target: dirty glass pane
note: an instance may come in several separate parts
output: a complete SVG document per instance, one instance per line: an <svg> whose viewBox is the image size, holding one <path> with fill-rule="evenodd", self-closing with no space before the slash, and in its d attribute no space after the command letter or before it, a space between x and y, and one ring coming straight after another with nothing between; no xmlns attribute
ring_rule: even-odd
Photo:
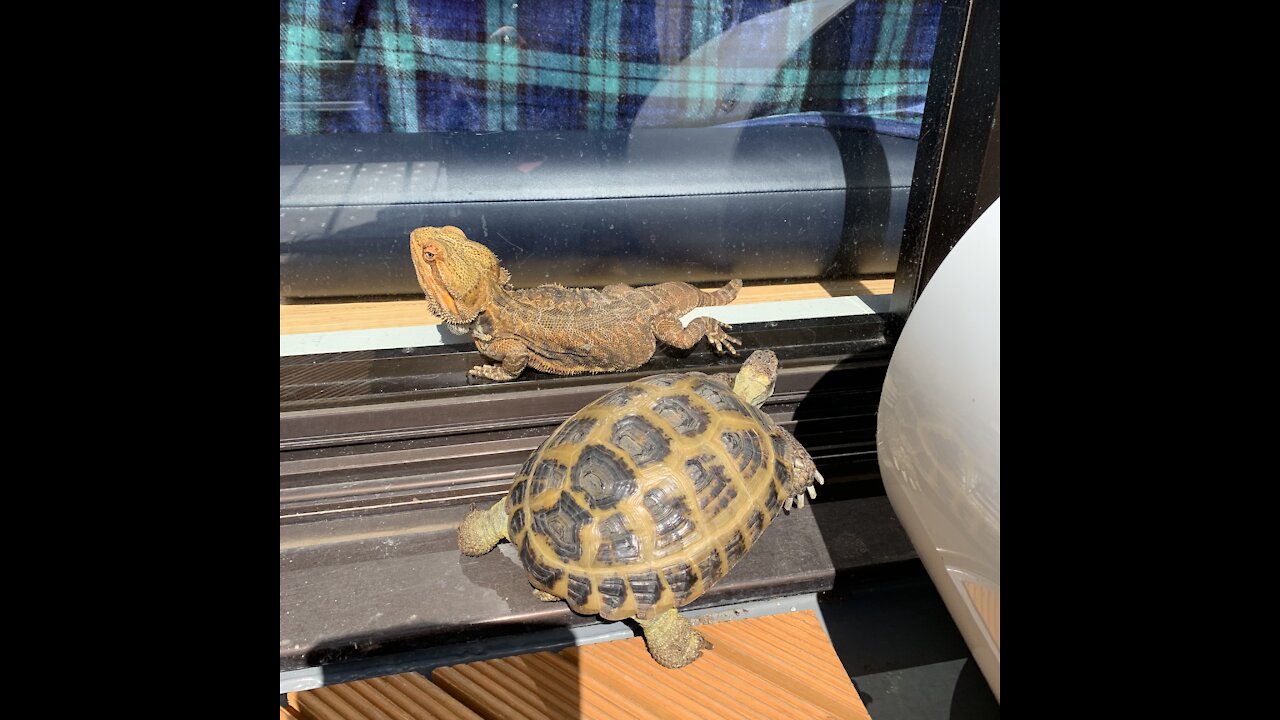
<svg viewBox="0 0 1280 720"><path fill-rule="evenodd" d="M474 340L440 325L443 309L429 304L411 258L410 236L415 228L453 226L494 253L517 290L547 283L593 288L681 281L712 291L738 279L745 285L730 306L695 311L736 325L879 312L891 291L941 7L941 0L650 0L646 2L419 0L282 0L280 26L281 355L466 345Z"/></svg>

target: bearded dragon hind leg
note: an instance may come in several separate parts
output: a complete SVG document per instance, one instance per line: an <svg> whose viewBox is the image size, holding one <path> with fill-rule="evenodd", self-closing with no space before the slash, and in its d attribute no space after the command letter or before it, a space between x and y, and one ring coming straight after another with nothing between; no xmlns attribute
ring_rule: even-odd
<svg viewBox="0 0 1280 720"><path fill-rule="evenodd" d="M706 336L709 342L714 346L715 350L719 355L728 352L736 357L738 353L734 345L742 345L741 341L735 337L730 335L723 330L726 328L733 328L730 324L718 323L718 326L708 331Z"/></svg>
<svg viewBox="0 0 1280 720"><path fill-rule="evenodd" d="M688 349L705 336L718 353L728 352L737 356L737 352L732 343L741 344L739 340L725 333L722 327L729 327L712 318L703 316L695 318L686 326L682 326L679 320L669 316L657 318L654 323L654 333L657 339L679 349Z"/></svg>

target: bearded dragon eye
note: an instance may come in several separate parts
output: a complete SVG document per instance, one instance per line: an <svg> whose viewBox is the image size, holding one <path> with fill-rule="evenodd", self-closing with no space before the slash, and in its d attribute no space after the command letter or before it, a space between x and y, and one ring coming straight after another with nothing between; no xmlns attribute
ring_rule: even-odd
<svg viewBox="0 0 1280 720"><path fill-rule="evenodd" d="M424 255L425 259L429 261L434 259L435 255L432 251L424 251Z"/></svg>

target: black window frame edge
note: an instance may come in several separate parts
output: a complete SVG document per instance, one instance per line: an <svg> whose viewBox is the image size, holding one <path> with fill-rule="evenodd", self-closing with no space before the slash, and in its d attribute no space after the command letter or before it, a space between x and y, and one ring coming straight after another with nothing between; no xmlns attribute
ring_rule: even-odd
<svg viewBox="0 0 1280 720"><path fill-rule="evenodd" d="M946 0L943 6L913 175L886 333L890 344L894 344L914 305L939 266L972 223L999 195L1000 0Z"/></svg>

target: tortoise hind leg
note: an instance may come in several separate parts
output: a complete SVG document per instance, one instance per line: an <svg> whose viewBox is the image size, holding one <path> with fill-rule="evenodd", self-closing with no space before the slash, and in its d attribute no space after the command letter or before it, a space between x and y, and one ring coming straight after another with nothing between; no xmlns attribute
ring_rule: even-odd
<svg viewBox="0 0 1280 720"><path fill-rule="evenodd" d="M647 646L651 654L658 663L669 668L678 668L686 666L701 656L703 648L711 649L710 644L694 629L689 621L673 608L650 620L636 619L642 629Z"/></svg>
<svg viewBox="0 0 1280 720"><path fill-rule="evenodd" d="M498 500L489 510L481 511L473 509L464 519L458 529L458 542L460 550L465 554L471 556L480 556L490 551L500 541L507 538L507 517L505 507L506 498Z"/></svg>
<svg viewBox="0 0 1280 720"><path fill-rule="evenodd" d="M559 597L541 590L535 587L533 587L532 591L535 598L541 601L548 602L552 602L562 600Z"/></svg>

